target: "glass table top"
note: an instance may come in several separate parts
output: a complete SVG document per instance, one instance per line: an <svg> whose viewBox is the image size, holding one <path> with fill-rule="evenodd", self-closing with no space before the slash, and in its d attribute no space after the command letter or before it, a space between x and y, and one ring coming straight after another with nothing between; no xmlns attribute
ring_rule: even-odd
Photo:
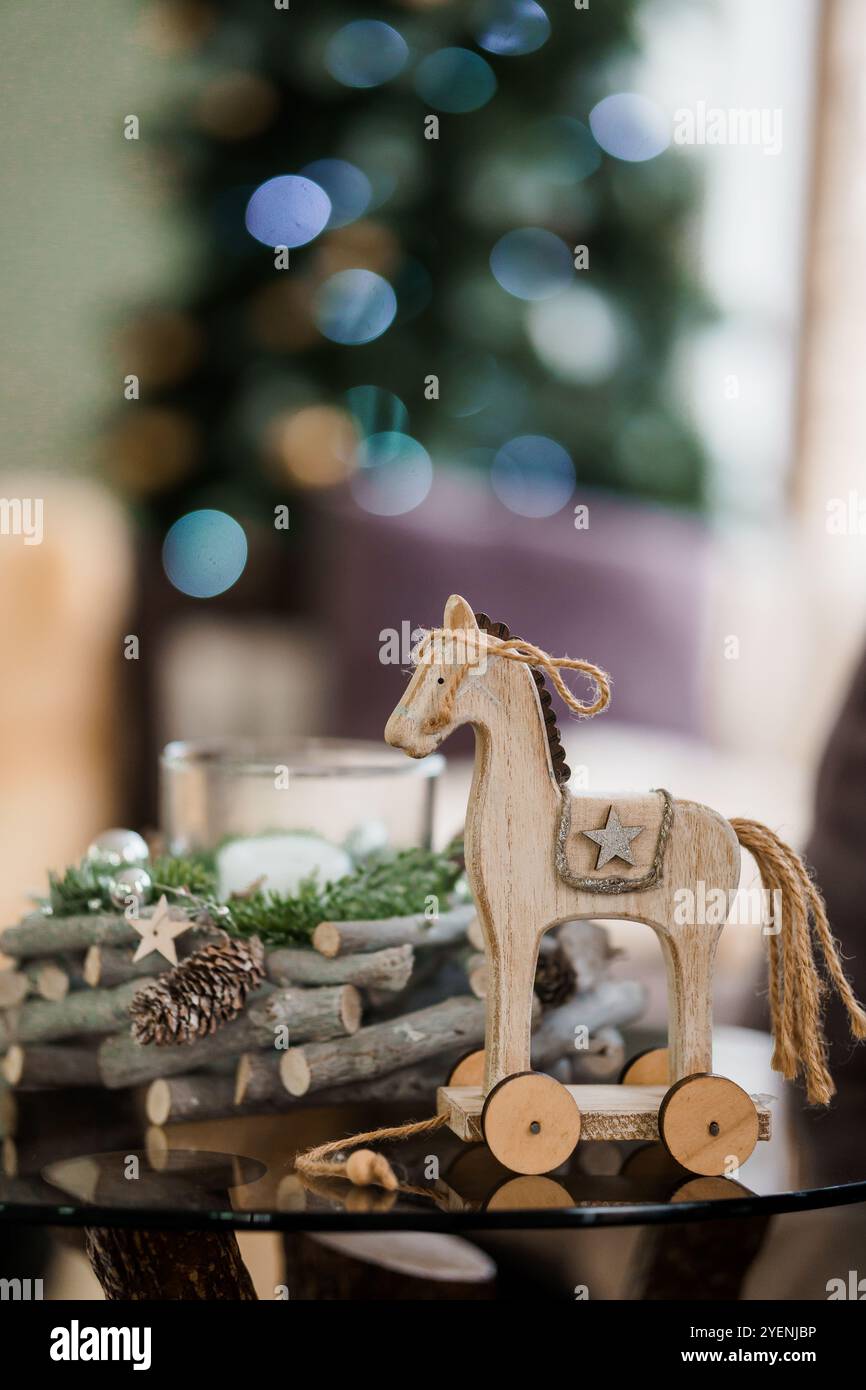
<svg viewBox="0 0 866 1390"><path fill-rule="evenodd" d="M734 1177L701 1178L677 1166L660 1143L582 1142L565 1166L542 1177L519 1177L500 1166L483 1144L464 1144L446 1129L385 1148L401 1184L397 1192L354 1186L342 1179L308 1178L294 1171L294 1154L336 1137L420 1117L419 1105L300 1106L287 1113L148 1127L130 1094L83 1092L22 1094L15 1134L3 1139L0 1179L0 1220L45 1224L285 1230L420 1229L434 1230L527 1229L638 1224L775 1213L866 1201L866 1135L859 1124L816 1127L813 1135L796 1134L790 1122L776 1124L776 1137L760 1144Z"/></svg>

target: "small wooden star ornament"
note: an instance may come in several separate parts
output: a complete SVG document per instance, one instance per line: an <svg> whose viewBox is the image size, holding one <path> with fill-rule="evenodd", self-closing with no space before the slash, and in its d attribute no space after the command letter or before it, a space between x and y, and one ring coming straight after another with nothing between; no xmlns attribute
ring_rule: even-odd
<svg viewBox="0 0 866 1390"><path fill-rule="evenodd" d="M644 826L623 826L615 807L611 805L605 827L594 830L585 830L581 832L600 847L595 868L599 869L603 867L613 858L620 858L632 866L636 863L630 848L631 841L643 832Z"/></svg>
<svg viewBox="0 0 866 1390"><path fill-rule="evenodd" d="M161 954L173 965L178 965L175 943L175 939L189 929L190 923L185 915L182 920L174 919L166 897L163 893L151 917L147 919L135 919L132 924L142 937L132 961L137 962L155 951Z"/></svg>

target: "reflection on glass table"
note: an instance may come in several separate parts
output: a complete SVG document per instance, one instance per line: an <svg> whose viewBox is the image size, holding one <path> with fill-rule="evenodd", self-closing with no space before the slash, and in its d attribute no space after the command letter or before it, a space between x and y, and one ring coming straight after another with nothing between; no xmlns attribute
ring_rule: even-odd
<svg viewBox="0 0 866 1390"><path fill-rule="evenodd" d="M584 1143L556 1173L520 1178L499 1165L483 1144L463 1144L445 1129L387 1150L399 1180L398 1191L355 1187L347 1181L306 1177L294 1171L294 1154L333 1137L417 1117L417 1106L303 1106L289 1113L153 1127L143 1122L134 1097L82 1091L73 1098L31 1094L22 1097L15 1134L4 1139L0 1195L0 1219L48 1224L237 1229L524 1229L675 1222L806 1209L866 1200L866 1141L852 1134L850 1145L833 1149L807 1183L798 1178L798 1147L786 1124L736 1173L720 1178L699 1178L676 1165L660 1143Z"/></svg>

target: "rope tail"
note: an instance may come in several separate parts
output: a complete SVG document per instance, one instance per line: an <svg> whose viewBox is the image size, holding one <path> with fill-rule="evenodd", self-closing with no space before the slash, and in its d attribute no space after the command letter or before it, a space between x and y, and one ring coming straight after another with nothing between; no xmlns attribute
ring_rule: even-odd
<svg viewBox="0 0 866 1390"><path fill-rule="evenodd" d="M763 886L774 902L773 930L767 934L769 965L769 997L774 1043L772 1066L788 1080L802 1073L809 1102L827 1105L835 1091L827 1063L827 1047L823 1024L823 1005L827 987L816 962L816 940L826 971L847 1011L853 1038L866 1039L866 1013L856 998L846 976L821 895L801 858L766 826L745 818L730 821L741 845L749 851L757 865Z"/></svg>

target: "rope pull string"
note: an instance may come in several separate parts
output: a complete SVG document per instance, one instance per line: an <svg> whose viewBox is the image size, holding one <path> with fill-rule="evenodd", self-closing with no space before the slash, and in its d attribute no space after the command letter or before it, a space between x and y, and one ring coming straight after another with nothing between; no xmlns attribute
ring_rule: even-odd
<svg viewBox="0 0 866 1390"><path fill-rule="evenodd" d="M320 1145L296 1156L295 1169L302 1174L332 1178L345 1178L357 1186L376 1185L393 1192L400 1186L398 1180L387 1158L367 1148L357 1148L361 1144L404 1140L423 1133L436 1131L445 1125L448 1116L442 1113L421 1121L366 1132ZM356 1149L345 1159L346 1150Z"/></svg>

